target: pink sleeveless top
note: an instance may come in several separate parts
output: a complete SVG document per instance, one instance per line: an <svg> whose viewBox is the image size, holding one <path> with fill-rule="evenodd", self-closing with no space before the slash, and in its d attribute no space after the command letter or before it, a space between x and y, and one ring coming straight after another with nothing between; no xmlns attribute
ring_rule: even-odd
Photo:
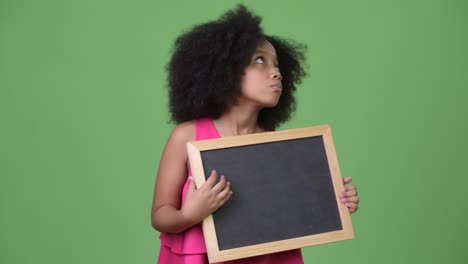
<svg viewBox="0 0 468 264"><path fill-rule="evenodd" d="M201 224L198 224L180 233L174 234L164 233L160 233L161 244L165 246L173 252L179 255L185 255L206 254L206 247L203 235ZM300 249L299 249L275 253L244 259L225 262L226 263L269 263L296 264L303 263L302 256ZM196 140L202 140L220 138L220 136L211 119L205 118L195 120ZM188 177L183 187L182 196L182 204L184 203L189 183ZM191 175L191 171L189 171L189 176Z"/></svg>

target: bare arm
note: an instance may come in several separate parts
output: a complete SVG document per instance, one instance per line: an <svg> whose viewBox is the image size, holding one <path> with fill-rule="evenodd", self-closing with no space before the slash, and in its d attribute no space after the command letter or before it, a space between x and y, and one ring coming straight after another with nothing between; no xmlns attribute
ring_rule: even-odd
<svg viewBox="0 0 468 264"><path fill-rule="evenodd" d="M195 189L195 183L191 180L186 196L186 201L181 209L182 188L187 178L187 161L186 142L190 141L195 139L195 131L193 122L187 122L177 126L171 134L166 145L162 155L158 172L154 194L151 219L153 227L160 232L173 233L181 232L190 227L200 222L206 217L224 204L231 197L230 185L223 176L218 183L216 172L213 172L204 185L198 190Z"/></svg>
<svg viewBox="0 0 468 264"><path fill-rule="evenodd" d="M180 232L195 224L184 218L180 211L182 193L182 189L187 177L187 156L185 148L185 143L194 139L194 125L189 123L184 123L176 127L172 132L166 144L162 154L159 166L154 193L151 218L153 227L160 232L175 233Z"/></svg>

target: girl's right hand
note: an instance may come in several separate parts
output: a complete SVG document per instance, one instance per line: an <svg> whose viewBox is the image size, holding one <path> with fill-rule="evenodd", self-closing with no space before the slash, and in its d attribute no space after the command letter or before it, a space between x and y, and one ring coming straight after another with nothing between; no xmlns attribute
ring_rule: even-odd
<svg viewBox="0 0 468 264"><path fill-rule="evenodd" d="M186 219L195 224L199 223L226 203L232 195L232 191L230 189L230 182L226 182L225 175L221 176L219 182L217 182L217 174L215 170L213 170L210 176L204 184L199 188L198 190L192 177L189 178L190 181L184 202L181 209L182 213Z"/></svg>

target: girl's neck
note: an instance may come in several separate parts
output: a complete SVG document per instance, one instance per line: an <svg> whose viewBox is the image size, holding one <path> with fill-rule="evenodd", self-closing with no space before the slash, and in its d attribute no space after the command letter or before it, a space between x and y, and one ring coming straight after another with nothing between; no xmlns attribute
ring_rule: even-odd
<svg viewBox="0 0 468 264"><path fill-rule="evenodd" d="M213 121L216 128L221 137L235 136L262 132L266 131L259 127L257 122L259 110L249 109L243 107L234 106L224 113L217 119Z"/></svg>

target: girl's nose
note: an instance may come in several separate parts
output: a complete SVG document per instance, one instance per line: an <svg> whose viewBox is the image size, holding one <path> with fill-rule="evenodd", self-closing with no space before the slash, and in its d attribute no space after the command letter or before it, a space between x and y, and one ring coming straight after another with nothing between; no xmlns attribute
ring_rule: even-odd
<svg viewBox="0 0 468 264"><path fill-rule="evenodd" d="M271 77L275 79L282 80L282 77L280 72L279 69L275 68L274 67Z"/></svg>

